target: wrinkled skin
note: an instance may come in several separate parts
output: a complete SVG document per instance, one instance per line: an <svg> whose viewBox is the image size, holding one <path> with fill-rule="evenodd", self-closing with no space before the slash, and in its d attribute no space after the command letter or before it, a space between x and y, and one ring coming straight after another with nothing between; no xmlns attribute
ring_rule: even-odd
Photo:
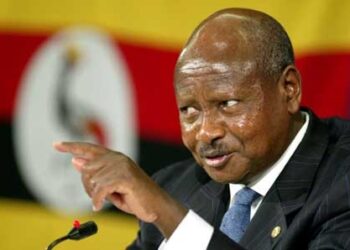
<svg viewBox="0 0 350 250"><path fill-rule="evenodd" d="M261 13L249 10L229 9L212 16L200 25L181 54L176 66L175 79L175 87L181 122L183 142L197 161L213 179L219 182L248 183L271 165L282 153L300 128L303 122L298 110L301 96L299 73L293 65L288 65L279 76L273 79L265 76L257 68L255 44L247 38L247 31L241 27L241 19L267 18ZM136 163L121 153L92 144L77 142L60 142L53 144L57 151L71 154L74 167L81 173L82 181L86 191L92 200L94 210L100 210L104 200L108 200L121 210L135 215L138 219L152 223L168 238L189 210L175 200L148 177Z"/></svg>
<svg viewBox="0 0 350 250"><path fill-rule="evenodd" d="M72 163L76 169L81 175L83 184L87 193L91 198L93 205L93 210L97 211L101 209L105 200L109 201L118 208L125 212L133 214L143 221L155 224L166 238L170 235L185 215L188 210L171 197L164 191L139 167L129 158L121 153L104 148L100 146L81 142L59 142L54 144L55 149L64 153L69 153L73 156Z"/></svg>
<svg viewBox="0 0 350 250"><path fill-rule="evenodd" d="M215 181L226 183L242 183L246 184L251 181L278 159L302 124L299 113L300 91L300 81L298 72L294 66L288 66L277 80L264 76L258 69L254 60L256 51L254 49L253 42L245 40L244 32L240 30L222 30L218 33L218 25L222 29L240 26L240 19L230 16L213 21L201 29L199 34L188 45L185 52L181 56L177 64L175 84L176 94L179 111L183 142L192 153L196 160ZM215 36L215 40L210 39Z"/></svg>

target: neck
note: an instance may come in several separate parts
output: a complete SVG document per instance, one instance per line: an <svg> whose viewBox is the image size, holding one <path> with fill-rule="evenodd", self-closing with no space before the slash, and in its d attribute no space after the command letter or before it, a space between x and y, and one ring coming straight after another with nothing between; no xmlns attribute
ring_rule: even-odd
<svg viewBox="0 0 350 250"><path fill-rule="evenodd" d="M305 115L300 111L299 111L292 117L292 121L291 132L289 137L289 141L291 142L299 131L303 125L305 121Z"/></svg>

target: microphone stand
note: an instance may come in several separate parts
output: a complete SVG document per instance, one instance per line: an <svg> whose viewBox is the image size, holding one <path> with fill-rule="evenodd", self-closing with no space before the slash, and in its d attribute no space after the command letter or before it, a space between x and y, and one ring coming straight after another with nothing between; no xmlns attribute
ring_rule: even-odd
<svg viewBox="0 0 350 250"><path fill-rule="evenodd" d="M52 250L54 246L55 247L57 244L61 243L61 242L66 240L70 238L69 237L67 234L66 236L64 236L53 241L47 248L47 250Z"/></svg>

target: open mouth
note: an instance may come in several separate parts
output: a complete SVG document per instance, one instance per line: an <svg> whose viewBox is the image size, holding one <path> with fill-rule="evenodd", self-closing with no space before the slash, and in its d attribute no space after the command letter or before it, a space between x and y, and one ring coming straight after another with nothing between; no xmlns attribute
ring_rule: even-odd
<svg viewBox="0 0 350 250"><path fill-rule="evenodd" d="M215 167L217 168L222 166L226 164L229 159L232 155L233 154L227 154L223 155L211 156L204 157L205 164L211 167Z"/></svg>

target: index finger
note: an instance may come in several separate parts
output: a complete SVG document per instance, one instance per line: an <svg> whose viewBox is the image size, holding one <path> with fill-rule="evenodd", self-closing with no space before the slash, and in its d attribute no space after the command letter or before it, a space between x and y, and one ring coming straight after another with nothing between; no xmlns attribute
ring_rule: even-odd
<svg viewBox="0 0 350 250"><path fill-rule="evenodd" d="M98 145L84 142L55 142L53 145L55 149L61 152L68 153L69 153L77 157L80 157L89 160L91 160L96 157L96 156L107 152L107 149L104 148Z"/></svg>

